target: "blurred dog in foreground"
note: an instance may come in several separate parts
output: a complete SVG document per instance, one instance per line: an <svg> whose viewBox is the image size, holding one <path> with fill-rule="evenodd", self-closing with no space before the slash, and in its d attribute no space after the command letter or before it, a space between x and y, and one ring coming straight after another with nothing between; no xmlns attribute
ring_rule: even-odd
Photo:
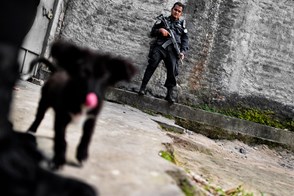
<svg viewBox="0 0 294 196"><path fill-rule="evenodd" d="M48 108L52 107L55 113L54 132L55 130L54 143L53 169L57 169L66 162L65 156L66 150L66 146L65 133L67 125L78 117L82 116L86 117L83 123L83 131L81 139L76 152L76 158L81 163L87 159L88 155L88 149L95 126L96 118L102 107L105 92L109 86L112 86L121 81L129 81L135 72L134 66L128 61L120 57L115 57L108 54L102 54L86 48L79 47L71 43L63 41L57 41L52 45L51 52L52 62L44 58L39 58L32 62L31 67L36 63L41 62L48 66L52 73L42 88L42 92L35 120L28 129L28 132L36 132Z"/></svg>
<svg viewBox="0 0 294 196"><path fill-rule="evenodd" d="M0 138L0 173L1 191L1 195L6 196L54 196L58 195L63 196L97 196L97 191L87 184L76 179L64 177L58 175L41 167L40 164L44 159L43 155L37 150L34 136L29 134L19 133L14 131L8 136Z"/></svg>

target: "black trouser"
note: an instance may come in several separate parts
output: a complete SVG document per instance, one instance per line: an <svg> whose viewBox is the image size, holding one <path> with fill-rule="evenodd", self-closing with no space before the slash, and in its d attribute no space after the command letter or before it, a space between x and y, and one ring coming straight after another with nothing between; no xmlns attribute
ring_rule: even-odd
<svg viewBox="0 0 294 196"><path fill-rule="evenodd" d="M8 120L9 113L12 96L12 90L18 78L19 74L19 66L17 61L18 57L19 49L26 35L33 24L39 2L39 0L1 0L0 5L0 24L1 28L0 33L0 135L2 131L9 130L11 126Z"/></svg>
<svg viewBox="0 0 294 196"><path fill-rule="evenodd" d="M156 46L150 51L148 63L147 68L146 68L142 82L142 86L146 86L154 72L158 66L161 60L163 60L167 70L167 75L166 80L164 86L167 88L171 88L175 86L176 86L176 77L178 73L177 72L177 63L178 59L172 45L170 45L165 49L160 46Z"/></svg>

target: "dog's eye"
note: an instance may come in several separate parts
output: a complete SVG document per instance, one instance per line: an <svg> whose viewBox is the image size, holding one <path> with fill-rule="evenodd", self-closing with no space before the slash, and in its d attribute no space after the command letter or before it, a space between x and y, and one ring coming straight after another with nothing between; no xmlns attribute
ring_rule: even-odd
<svg viewBox="0 0 294 196"><path fill-rule="evenodd" d="M85 63L85 59L81 58L77 60L77 64L80 65L86 64Z"/></svg>
<svg viewBox="0 0 294 196"><path fill-rule="evenodd" d="M90 71L92 70L86 69L82 69L81 73L82 77L90 77L92 72Z"/></svg>

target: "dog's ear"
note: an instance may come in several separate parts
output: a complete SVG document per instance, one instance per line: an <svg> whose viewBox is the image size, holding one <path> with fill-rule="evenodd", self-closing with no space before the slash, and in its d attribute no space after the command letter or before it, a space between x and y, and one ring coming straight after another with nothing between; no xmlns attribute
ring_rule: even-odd
<svg viewBox="0 0 294 196"><path fill-rule="evenodd" d="M112 74L114 82L117 82L122 80L129 81L130 81L133 76L135 75L136 71L136 69L131 61L123 58L121 57L114 57L109 63L108 69Z"/></svg>
<svg viewBox="0 0 294 196"><path fill-rule="evenodd" d="M100 55L97 60L98 63L100 68L98 69L100 69L104 68L105 70L109 75L109 85L113 85L118 82L121 81L130 81L130 80L134 75L136 72L136 70L134 66L131 62L131 61L126 59L122 57L114 57L108 54L104 54L106 55Z"/></svg>

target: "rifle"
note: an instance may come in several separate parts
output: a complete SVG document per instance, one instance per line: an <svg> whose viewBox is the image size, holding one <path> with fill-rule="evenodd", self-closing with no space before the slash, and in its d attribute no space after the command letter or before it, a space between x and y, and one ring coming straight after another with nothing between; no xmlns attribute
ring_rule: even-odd
<svg viewBox="0 0 294 196"><path fill-rule="evenodd" d="M172 30L168 24L164 16L163 15L162 13L161 15L160 15L157 17L156 18L160 20L164 23L165 27L169 33L171 37L171 40L175 50L176 50L178 58L179 58L181 62L182 65L182 59L180 59L180 56L181 53L177 42L176 41L174 34ZM165 46L164 47L165 43L164 42L163 47L165 48L168 44Z"/></svg>

